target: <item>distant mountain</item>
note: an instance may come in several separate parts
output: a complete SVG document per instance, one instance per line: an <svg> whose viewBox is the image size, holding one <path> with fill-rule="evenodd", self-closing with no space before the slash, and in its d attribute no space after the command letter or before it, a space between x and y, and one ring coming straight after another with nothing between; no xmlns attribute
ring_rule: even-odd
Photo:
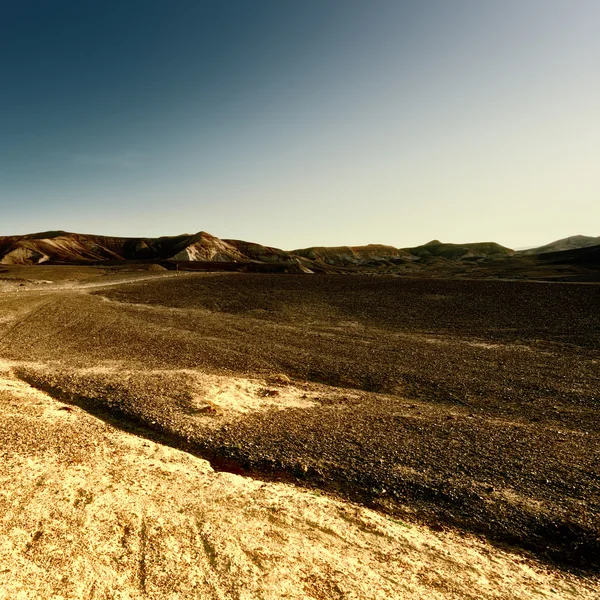
<svg viewBox="0 0 600 600"><path fill-rule="evenodd" d="M221 239L205 232L168 237L150 238L124 238L53 231L22 236L0 237L0 264L82 263L136 260L165 260L179 262L243 263L248 262L294 266L301 270L309 270L313 267L349 267L372 266L416 261L428 257L437 257L449 260L476 259L511 255L513 251L494 243L483 243L459 245L442 243L436 240L419 247L402 249L380 244L362 246L316 247L287 251L241 240Z"/></svg>
<svg viewBox="0 0 600 600"><path fill-rule="evenodd" d="M199 260L231 260L228 249L235 253L235 248L221 248L216 242L217 238L203 232L192 236L188 235L154 238L125 238L71 233L60 231L18 236L0 237L0 264L11 264L73 263L111 261L164 259Z"/></svg>
<svg viewBox="0 0 600 600"><path fill-rule="evenodd" d="M311 247L303 249L293 250L292 254L329 265L340 266L362 266L385 262L393 262L398 259L410 259L410 255L407 251L390 246L374 244L363 246Z"/></svg>
<svg viewBox="0 0 600 600"><path fill-rule="evenodd" d="M186 234L178 236L153 238L127 238L80 234L57 231L20 236L0 237L0 264L17 265L107 263L130 261L168 261L172 263L193 263L197 266L208 263L219 265L250 265L259 270L260 265L268 265L287 272L312 272L310 261L279 249L236 240L222 240L203 231L193 235Z"/></svg>
<svg viewBox="0 0 600 600"><path fill-rule="evenodd" d="M486 242L462 244L441 243L436 239L424 245L405 249L406 252L414 256L421 257L437 257L449 260L471 260L495 258L500 258L513 255L515 251L493 242Z"/></svg>
<svg viewBox="0 0 600 600"><path fill-rule="evenodd" d="M433 240L421 246L402 248L379 244L361 246L313 247L289 251L240 240L218 238L206 232L154 238L125 238L52 231L21 236L0 237L0 265L80 264L111 265L129 262L156 263L171 269L222 271L254 271L292 273L367 273L457 277L498 277L553 278L595 280L600 276L600 238L574 236L539 248L517 252L493 242L453 244Z"/></svg>
<svg viewBox="0 0 600 600"><path fill-rule="evenodd" d="M540 254L585 248L600 245L600 237L594 237L579 235L575 235L552 242L543 246L519 251L518 254L523 256Z"/></svg>

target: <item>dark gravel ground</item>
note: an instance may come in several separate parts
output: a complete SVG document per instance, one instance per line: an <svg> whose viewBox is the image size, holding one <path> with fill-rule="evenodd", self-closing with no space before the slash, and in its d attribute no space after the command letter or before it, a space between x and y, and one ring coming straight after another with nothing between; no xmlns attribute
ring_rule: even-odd
<svg viewBox="0 0 600 600"><path fill-rule="evenodd" d="M355 276L199 275L119 286L89 294L61 293L32 295L20 300L15 319L1 325L0 356L50 364L45 372L20 372L30 382L109 416L145 426L226 468L265 477L282 478L327 489L394 514L408 514L438 527L455 526L524 548L564 566L590 571L600 569L599 397L600 393L600 286L499 281L432 280ZM315 399L315 408L257 413L215 428L191 427L184 384L165 374L162 382L143 373L150 369L173 370L190 367L208 372L260 375L286 374L295 382L313 381L341 387L334 395ZM114 381L82 374L78 369L113 361L141 371L137 381ZM343 392L345 387L361 392L357 395ZM0 301L7 310L12 299Z"/></svg>

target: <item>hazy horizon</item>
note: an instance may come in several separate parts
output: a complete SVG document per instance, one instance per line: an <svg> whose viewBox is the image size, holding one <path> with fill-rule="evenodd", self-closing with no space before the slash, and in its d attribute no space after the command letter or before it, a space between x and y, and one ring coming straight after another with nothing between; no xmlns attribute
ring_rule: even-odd
<svg viewBox="0 0 600 600"><path fill-rule="evenodd" d="M491 4L472 0L407 2L388 0L338 2L334 0L195 2L184 0L172 6L157 0L118 2L24 0L4 7L0 28L0 72L3 84L0 107L0 235L16 235L56 229L115 236L148 237L205 231L222 238L242 239L287 249L319 245L360 245L374 242L409 248L435 239L455 243L493 241L512 248L535 247L573 234L600 236L600 175L595 160L600 141L599 4L591 0L512 0Z"/></svg>

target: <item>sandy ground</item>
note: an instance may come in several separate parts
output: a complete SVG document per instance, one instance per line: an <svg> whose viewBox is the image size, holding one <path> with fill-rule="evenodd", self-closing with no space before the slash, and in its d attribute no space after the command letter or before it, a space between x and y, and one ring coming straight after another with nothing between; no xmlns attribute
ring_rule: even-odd
<svg viewBox="0 0 600 600"><path fill-rule="evenodd" d="M593 444L597 434L598 330L593 288L555 287L551 297L541 287L501 285L496 293L460 296L462 284L411 284L397 297L370 288L369 278L340 279L347 291L332 279L332 291L310 288L317 279L261 279L224 279L217 276L102 272L88 269L47 267L12 272L0 282L0 368L0 600L18 598L295 598L340 599L599 598L600 583L591 570L581 577L452 527L425 527L423 520L370 509L312 489L216 471L201 458L114 426L75 406L44 394L16 376L27 371L55 379L54 388L88 393L88 403L129 410L133 418L176 432L187 423L227 451L274 457L285 467L320 453L323 472L334 479L353 455L343 453L345 442L375 443L373 422L408 431L405 421L417 419L424 427L393 450L403 481L423 481L421 470L411 470L412 458L427 461L433 475L445 476L442 458L453 446L432 444L451 432L463 459L470 446L467 423L491 423L473 443L480 451L487 431L502 433L514 429L519 437L505 446L521 459L523 431L561 445L561 453L534 446L537 478L568 479L567 470L584 473L582 515L595 514ZM536 501L525 478L521 496L506 499L509 505ZM477 465L498 455L496 450L472 463L474 482L479 482ZM380 467L363 460L361 470L376 476ZM365 288L355 306L357 280ZM431 451L420 456L424 441ZM418 311L414 299L426 303Z"/></svg>
<svg viewBox="0 0 600 600"><path fill-rule="evenodd" d="M33 267L19 275L26 280L38 275L58 282L77 281L73 290L41 291L41 285L20 287L22 292L0 294L0 356L19 361L29 360L42 364L42 372L20 373L28 382L108 420L112 417L169 435L171 446L190 439L197 454L235 472L291 480L337 493L402 519L407 506L428 524L453 527L526 548L562 565L597 573L600 554L599 517L600 416L598 410L600 331L600 286L586 285L408 279L352 276L186 275L131 283L130 279L148 273L110 273L102 281L130 283L89 289L83 286L99 275L68 268L39 271ZM296 407L281 386L262 395L253 381L282 373L305 391L295 394ZM240 410L235 421L225 424L215 417L228 410L231 395L243 409L259 405L274 410ZM189 373L210 378L191 382ZM204 425L210 421L218 426L207 433ZM322 384L328 391L305 389Z"/></svg>
<svg viewBox="0 0 600 600"><path fill-rule="evenodd" d="M148 268L140 268L136 270L126 270L118 268L69 267L68 273L65 278L64 268L58 267L38 266L34 268L21 266L0 267L0 292L45 292L61 290L82 290L100 288L172 277L185 277L191 275L181 272L174 272L152 265L156 269Z"/></svg>
<svg viewBox="0 0 600 600"><path fill-rule="evenodd" d="M397 521L362 507L288 485L263 482L227 473L215 473L206 461L116 429L77 408L64 405L13 377L8 362L0 370L0 599L61 598L201 598L430 599L503 598L596 598L600 589L592 579L581 579L548 568L523 556L505 552L471 536L432 531L423 526ZM230 381L231 390L238 390L239 381Z"/></svg>

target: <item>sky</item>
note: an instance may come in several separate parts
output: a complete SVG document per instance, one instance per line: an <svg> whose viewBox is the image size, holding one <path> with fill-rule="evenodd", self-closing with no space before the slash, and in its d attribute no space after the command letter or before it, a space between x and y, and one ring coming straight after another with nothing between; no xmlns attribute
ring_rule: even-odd
<svg viewBox="0 0 600 600"><path fill-rule="evenodd" d="M127 236L156 236L205 231L224 238L242 239L287 249L319 245L389 244L407 248L436 238L446 242L494 241L516 249L576 234L600 236L600 1L590 0L0 0L0 236L52 230Z"/></svg>

